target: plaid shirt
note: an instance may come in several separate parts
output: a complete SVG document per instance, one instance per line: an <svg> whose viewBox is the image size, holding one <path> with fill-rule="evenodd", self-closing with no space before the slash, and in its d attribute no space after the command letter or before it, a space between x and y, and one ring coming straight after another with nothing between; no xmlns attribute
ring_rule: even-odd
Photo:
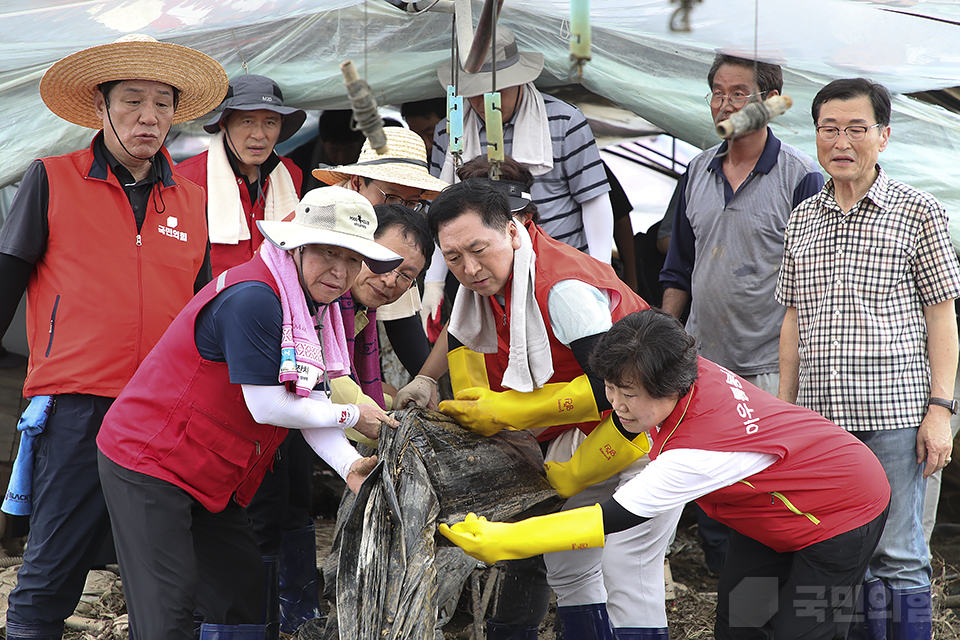
<svg viewBox="0 0 960 640"><path fill-rule="evenodd" d="M798 308L800 376L797 403L814 410L850 431L860 431L918 427L925 414L930 390L930 375L924 307L960 297L960 265L949 238L945 210L932 196L891 179L878 167L880 174L865 196L845 215L837 203L832 179L818 194L799 205L791 215L785 235L785 250L776 293L779 303Z"/></svg>

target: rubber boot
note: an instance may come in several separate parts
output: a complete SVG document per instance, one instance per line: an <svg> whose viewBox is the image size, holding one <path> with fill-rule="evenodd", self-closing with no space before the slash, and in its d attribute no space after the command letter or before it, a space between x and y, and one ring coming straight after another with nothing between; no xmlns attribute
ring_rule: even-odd
<svg viewBox="0 0 960 640"><path fill-rule="evenodd" d="M613 635L616 640L669 640L669 635L668 628L613 628Z"/></svg>
<svg viewBox="0 0 960 640"><path fill-rule="evenodd" d="M561 622L564 640L613 640L613 634L604 602L596 604L557 607L556 613Z"/></svg>
<svg viewBox="0 0 960 640"><path fill-rule="evenodd" d="M279 572L278 556L262 556L264 568L265 583L261 616L261 623L266 627L265 640L279 640L280 630Z"/></svg>
<svg viewBox="0 0 960 640"><path fill-rule="evenodd" d="M486 640L537 640L538 636L538 627L523 627L496 623L489 620L486 623Z"/></svg>
<svg viewBox="0 0 960 640"><path fill-rule="evenodd" d="M883 582L877 578L872 578L865 581L862 585L856 603L855 615L847 636L848 640L886 640L887 636L888 602L887 590Z"/></svg>
<svg viewBox="0 0 960 640"><path fill-rule="evenodd" d="M902 590L889 589L891 615L887 629L887 640L930 640L932 636L932 609L931 590L930 586Z"/></svg>
<svg viewBox="0 0 960 640"><path fill-rule="evenodd" d="M305 527L291 531L284 531L281 541L279 560L280 631L291 636L305 621L322 617L319 608L315 527L312 523Z"/></svg>
<svg viewBox="0 0 960 640"><path fill-rule="evenodd" d="M264 625L254 625L250 624L236 625L227 625L202 623L200 633L200 640L263 640L265 636L265 629Z"/></svg>

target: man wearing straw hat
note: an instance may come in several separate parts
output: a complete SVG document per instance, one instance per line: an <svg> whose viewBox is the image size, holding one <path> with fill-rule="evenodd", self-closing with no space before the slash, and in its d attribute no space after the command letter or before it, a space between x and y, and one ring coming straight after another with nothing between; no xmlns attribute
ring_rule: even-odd
<svg viewBox="0 0 960 640"><path fill-rule="evenodd" d="M504 152L529 168L536 178L531 193L540 213L540 224L547 234L604 262L610 263L613 239L613 213L608 193L610 189L596 143L586 119L576 107L538 90L534 84L543 69L543 54L519 51L511 29L498 25L496 32L496 88L492 85L494 69L489 51L479 72L471 74L459 69L458 94L468 98L470 108L465 108L462 158L466 161L485 152L487 144L483 93L494 91L501 92ZM444 120L437 125L431 156L431 173L451 183L455 181L455 165ZM424 306L430 316L436 316L443 297L444 261L436 255L425 279ZM443 88L451 84L451 64L438 67L438 78Z"/></svg>
<svg viewBox="0 0 960 640"><path fill-rule="evenodd" d="M293 210L299 200L302 173L292 160L277 155L274 150L275 145L287 140L299 130L306 118L306 112L285 105L281 89L272 79L259 75L244 75L233 80L220 109L203 129L215 135L208 150L177 165L180 174L206 189L213 278L228 268L248 261L264 240L255 223L259 220L281 220Z"/></svg>
<svg viewBox="0 0 960 640"><path fill-rule="evenodd" d="M45 430L37 437L30 534L16 589L9 596L6 638L61 638L64 622L78 603L89 567L112 561L111 531L97 472L95 438L108 408L175 316L210 277L203 190L173 172L170 158L163 144L172 124L202 116L219 103L227 88L227 76L219 63L198 51L138 34L71 54L51 66L40 81L40 95L52 111L69 122L99 130L88 149L35 161L24 177L0 237L0 272L4 283L1 308L14 310L23 291L27 290L27 333L31 354L23 394L48 409ZM1 320L5 331L13 311Z"/></svg>
<svg viewBox="0 0 960 640"><path fill-rule="evenodd" d="M334 187L309 191L298 205L293 221L259 221L266 242L253 260L228 270L204 288L181 312L108 412L97 440L101 480L113 525L133 636L139 640L192 637L194 610L205 617L199 633L202 640L264 639L265 628L260 621L263 575L260 553L244 506L250 501L289 428L301 430L306 440L356 491L377 460L363 457L346 441L344 429L353 427L366 436L378 437L381 424L399 425L375 404L336 404L330 401L329 380L352 372L338 300L352 285L364 264L376 274L396 269L404 258L374 241L378 223L372 206L360 194Z"/></svg>
<svg viewBox="0 0 960 640"><path fill-rule="evenodd" d="M385 127L388 148L384 155L378 155L366 141L356 164L333 167L321 167L313 170L314 177L327 184L342 186L358 192L374 204L402 204L418 212L423 212L426 206L449 183L429 175L425 144L417 133L400 127ZM385 322L384 326L397 355L407 371L414 375L418 372L429 354L430 347L415 315L421 308L418 290L414 286L396 302L378 308L378 319Z"/></svg>

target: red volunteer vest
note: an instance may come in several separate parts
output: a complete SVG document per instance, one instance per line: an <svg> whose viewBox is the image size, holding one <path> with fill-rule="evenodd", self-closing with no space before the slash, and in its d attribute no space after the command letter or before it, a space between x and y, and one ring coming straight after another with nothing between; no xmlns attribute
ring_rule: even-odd
<svg viewBox="0 0 960 640"><path fill-rule="evenodd" d="M776 455L780 460L761 472L699 498L697 502L709 516L782 553L801 549L869 523L887 507L891 492L884 470L870 449L847 431L808 409L780 401L718 365L700 357L698 379L689 395L685 396L655 434L650 458L655 460L662 451L686 448L726 452L749 451Z"/></svg>
<svg viewBox="0 0 960 640"><path fill-rule="evenodd" d="M247 506L271 465L275 450L287 433L287 429L255 423L243 399L241 385L230 383L227 365L203 359L197 350L194 334L196 319L202 308L224 288L244 281L259 281L268 284L279 294L276 283L260 257L225 272L221 287L219 279L211 282L191 301L176 319L105 416L97 440L99 450L118 465L171 483L185 490L211 512L221 512L235 493L237 503Z"/></svg>
<svg viewBox="0 0 960 640"><path fill-rule="evenodd" d="M178 183L152 192L142 228L139 234L130 202L116 177L108 170L106 181L89 175L94 159L92 147L88 149L42 160L49 180L48 234L46 250L34 269L27 287L27 336L30 352L28 372L24 388L24 396L76 393L115 398L176 316L193 296L195 281L205 255L207 236L203 190L174 173L172 179ZM173 166L166 149L161 149L165 160Z"/></svg>
<svg viewBox="0 0 960 640"><path fill-rule="evenodd" d="M548 297L552 287L562 280L578 280L605 291L610 297L612 318L614 322L631 313L649 308L648 304L621 281L611 267L568 245L552 238L530 220L525 226L530 236L536 257L535 296L547 329L553 362L554 372L548 383L569 382L582 375L583 371L570 348L564 345L556 338L549 322ZM487 298L495 316L498 335L498 351L494 354L483 354L490 389L499 392L507 390L500 385L509 360L510 315L512 280L505 289L505 303L503 308L493 296ZM589 434L598 422L589 422L548 427L536 439L542 442L550 441L564 431L576 427Z"/></svg>
<svg viewBox="0 0 960 640"><path fill-rule="evenodd" d="M243 209L251 235L251 240L240 241L237 245L223 244L211 244L211 262L213 279L228 268L242 264L250 260L264 239L255 221L264 219L263 202L251 203L249 191L239 175L236 180ZM203 188L207 188L207 151L179 163L176 167L177 172ZM281 161L290 173L297 193L301 191L302 171L289 158L280 157ZM268 176L265 182L264 190L269 189L271 178Z"/></svg>

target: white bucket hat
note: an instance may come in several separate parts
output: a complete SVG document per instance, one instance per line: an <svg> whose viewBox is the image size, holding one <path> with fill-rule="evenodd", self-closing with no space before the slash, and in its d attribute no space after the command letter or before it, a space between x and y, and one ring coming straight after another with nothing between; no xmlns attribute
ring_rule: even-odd
<svg viewBox="0 0 960 640"><path fill-rule="evenodd" d="M367 199L358 193L341 187L331 186L310 190L296 206L294 218L290 221L275 221L259 220L257 224L265 238L278 248L288 250L310 244L333 245L353 250L363 256L366 264L374 273L381 274L394 269L402 263L403 258L375 241L374 235L378 225L374 209Z"/></svg>
<svg viewBox="0 0 960 640"><path fill-rule="evenodd" d="M315 178L328 184L335 185L349 179L354 175L423 190L425 199L431 200L449 184L429 174L425 144L419 134L402 127L384 127L388 150L381 156L370 146L369 140L365 142L357 162L353 164L334 167L323 166L312 171Z"/></svg>
<svg viewBox="0 0 960 640"><path fill-rule="evenodd" d="M40 96L51 111L67 121L87 128L100 129L104 125L94 110L94 97L97 87L105 82L129 80L149 80L169 85L179 90L179 100L173 119L173 125L205 115L218 105L227 91L230 82L221 64L209 56L189 47L163 42L142 34L129 34L114 42L90 47L69 55L54 63L44 74L40 82Z"/></svg>
<svg viewBox="0 0 960 640"><path fill-rule="evenodd" d="M538 78L544 66L544 58L541 53L529 52L519 52L512 30L506 27L497 25L496 42L496 91L501 91L506 88L522 85L532 82ZM467 97L479 96L492 90L492 73L493 67L489 48L478 73L468 73L460 67L458 77L458 94ZM438 67L437 73L441 86L445 87L452 84L451 64L447 63Z"/></svg>

